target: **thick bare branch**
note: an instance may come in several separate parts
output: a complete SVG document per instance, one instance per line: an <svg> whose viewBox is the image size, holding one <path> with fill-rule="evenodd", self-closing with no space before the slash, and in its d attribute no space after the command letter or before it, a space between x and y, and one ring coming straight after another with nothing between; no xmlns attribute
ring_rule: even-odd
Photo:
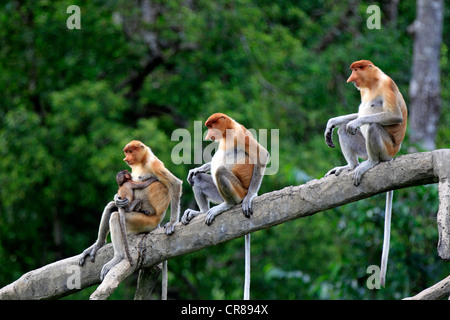
<svg viewBox="0 0 450 320"><path fill-rule="evenodd" d="M432 287L426 289L421 292L413 297L407 298L404 300L441 300L445 298L449 298L450 300L450 276L448 276L448 277L432 286Z"/></svg>
<svg viewBox="0 0 450 320"><path fill-rule="evenodd" d="M249 233L310 215L391 190L420 185L440 182L440 191L444 189L444 194L448 195L448 186L450 150L446 149L431 152L411 154L399 157L392 161L381 163L366 173L360 186L354 187L351 173L343 173L338 177L332 176L318 180L313 180L303 185L289 187L262 195L254 199L254 212L250 219L244 217L241 207L237 206L217 217L210 227L205 224L205 217L201 215L192 220L188 226L177 225L173 235L167 236L163 230L157 229L148 234L129 237L131 253L137 262L132 269L124 267L124 271L112 269L105 279L126 276L132 271L150 267L165 260L195 251L242 236ZM72 275L67 270L68 266L76 265L79 256L65 259L25 274L16 281L0 290L0 299L36 299L57 298L76 291L67 287L68 277ZM81 277L80 290L100 282L99 276L102 267L112 256L112 246L106 246L98 251L95 263L87 261L85 266L81 268ZM440 254L444 259L449 256L450 240L449 226L450 216L449 196L442 196L440 200L440 214L441 218L439 243L442 248ZM103 287L107 293L116 286L107 280ZM105 298L108 294L94 295L90 298Z"/></svg>

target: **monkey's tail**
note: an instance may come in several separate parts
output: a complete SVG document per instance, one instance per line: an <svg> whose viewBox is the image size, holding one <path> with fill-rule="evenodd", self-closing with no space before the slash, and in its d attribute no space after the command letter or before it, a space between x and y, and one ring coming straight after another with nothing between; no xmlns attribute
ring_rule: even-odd
<svg viewBox="0 0 450 320"><path fill-rule="evenodd" d="M162 285L161 300L167 300L168 281L168 264L167 260L164 260L162 263Z"/></svg>
<svg viewBox="0 0 450 320"><path fill-rule="evenodd" d="M386 274L387 268L388 259L390 243L391 218L392 214L393 190L386 192L386 201L385 218L384 235L382 255L381 263L380 282L383 287L385 287Z"/></svg>
<svg viewBox="0 0 450 320"><path fill-rule="evenodd" d="M245 237L245 271L244 292L244 300L249 300L250 298L250 256L251 258L250 251L250 243L251 239L250 234L246 234Z"/></svg>

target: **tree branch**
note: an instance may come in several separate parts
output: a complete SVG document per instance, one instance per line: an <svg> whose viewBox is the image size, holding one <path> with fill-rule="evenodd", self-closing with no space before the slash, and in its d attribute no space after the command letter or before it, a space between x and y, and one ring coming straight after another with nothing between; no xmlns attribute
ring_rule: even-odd
<svg viewBox="0 0 450 320"><path fill-rule="evenodd" d="M135 262L132 268L126 259L112 268L91 298L106 298L113 291L120 280L139 269L149 268L165 260L179 256L239 237L249 233L350 203L390 190L439 182L440 204L438 216L439 224L439 255L445 260L450 260L450 187L449 183L450 169L448 162L450 158L450 148L431 152L412 154L401 156L389 162L381 163L366 173L360 186L353 186L352 173L343 173L338 177L334 176L310 181L304 185L287 187L283 189L264 194L254 199L254 212L250 219L245 218L239 205L222 214L215 219L211 226L205 226L204 215L198 216L185 226L178 224L173 235L167 236L163 230L157 229L147 234L129 237L131 256ZM68 278L74 274L68 271L70 266L77 265L78 255L67 259L56 262L26 274L13 283L0 290L0 299L41 299L56 298L73 293L77 289L68 289ZM102 266L111 259L113 254L111 244L98 250L95 264L88 260L84 267L80 268L80 290L100 282L99 276Z"/></svg>
<svg viewBox="0 0 450 320"><path fill-rule="evenodd" d="M414 296L409 298L405 298L404 300L441 300L445 298L449 298L450 300L450 275L443 280L437 283L431 287L424 290L418 294Z"/></svg>

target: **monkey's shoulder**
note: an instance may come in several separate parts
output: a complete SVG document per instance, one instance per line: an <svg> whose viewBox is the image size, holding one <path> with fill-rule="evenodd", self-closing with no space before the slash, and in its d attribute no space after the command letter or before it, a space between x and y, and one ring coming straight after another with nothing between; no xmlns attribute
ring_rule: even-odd
<svg viewBox="0 0 450 320"><path fill-rule="evenodd" d="M383 106L384 100L382 96L378 96L368 99L362 101L359 107L359 114L362 115L366 115L381 112L383 108Z"/></svg>

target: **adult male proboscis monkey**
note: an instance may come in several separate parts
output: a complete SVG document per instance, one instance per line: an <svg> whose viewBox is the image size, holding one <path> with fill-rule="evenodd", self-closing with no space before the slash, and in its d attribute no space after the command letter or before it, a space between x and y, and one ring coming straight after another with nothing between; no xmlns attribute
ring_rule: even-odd
<svg viewBox="0 0 450 320"><path fill-rule="evenodd" d="M186 224L200 213L206 213L206 224L210 225L216 216L242 202L243 213L248 219L253 212L252 200L257 196L268 160L269 152L257 142L246 128L223 113L215 113L209 117L205 124L208 129L206 139L219 142L219 149L214 155L211 162L189 171L187 179L193 189L195 198L200 211L187 208L182 218L182 223ZM248 300L250 296L250 234L246 234L245 239L245 266L244 299ZM219 204L210 209L209 201Z"/></svg>
<svg viewBox="0 0 450 320"><path fill-rule="evenodd" d="M353 62L350 68L352 72L346 83L353 82L361 95L361 102L358 113L351 114L329 119L325 131L325 140L329 147L335 148L332 138L332 132L335 127L339 127L338 132L339 140L343 155L347 161L347 165L334 168L328 172L326 176L333 174L338 175L345 170L353 170L353 181L355 186L359 185L363 174L382 161L389 161L396 155L400 148L405 136L407 121L407 109L403 97L394 81L371 62L367 60ZM388 191L386 201L384 238L380 277L381 285L385 286L385 280L389 249L391 216L393 191ZM359 164L358 157L367 160Z"/></svg>
<svg viewBox="0 0 450 320"><path fill-rule="evenodd" d="M124 160L132 169L132 175L133 181L144 181L153 177L159 181L155 181L146 188L134 190L134 199L142 200L141 210L151 213L147 214L142 212L132 212L126 213L126 228L128 233L135 234L149 232L158 227L164 216L170 201L171 207L170 221L164 226L167 234L173 234L175 224L179 219L179 205L182 189L182 181L175 177L153 153L149 147L139 141L133 140L125 146L123 150L125 154ZM79 260L79 264L83 265L87 256L91 256L91 261L94 261L97 250L105 244L107 234L111 230L111 239L114 249L114 255L113 259L104 265L101 272L102 281L108 271L125 257L124 250L124 240L120 232L119 215L117 211L117 207L126 207L129 203L128 198L122 199L116 194L113 201L107 204L103 212L101 220L97 239L95 243L83 252ZM163 282L163 293L167 293L167 283ZM167 278L165 277L166 263L163 263L163 279Z"/></svg>

